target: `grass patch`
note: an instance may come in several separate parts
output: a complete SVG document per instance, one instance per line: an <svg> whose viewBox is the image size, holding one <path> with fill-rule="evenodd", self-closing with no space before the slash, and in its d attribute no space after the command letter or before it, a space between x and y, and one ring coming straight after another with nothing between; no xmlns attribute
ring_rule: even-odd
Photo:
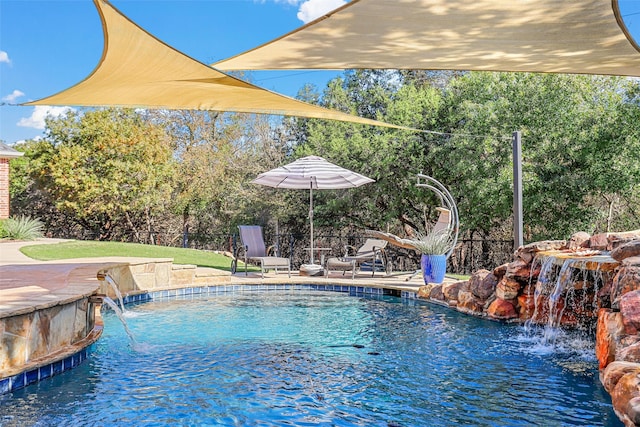
<svg viewBox="0 0 640 427"><path fill-rule="evenodd" d="M130 243L99 241L70 241L53 244L45 244L25 246L20 249L22 253L31 258L44 261L80 258L110 257L172 258L175 264L188 264L230 271L231 258L208 251ZM256 271L257 267L249 266L249 270ZM244 268L244 264L239 262L239 270Z"/></svg>

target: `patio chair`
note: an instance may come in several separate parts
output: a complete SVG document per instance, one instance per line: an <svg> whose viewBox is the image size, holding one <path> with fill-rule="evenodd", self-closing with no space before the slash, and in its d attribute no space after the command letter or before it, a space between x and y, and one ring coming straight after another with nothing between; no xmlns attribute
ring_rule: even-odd
<svg viewBox="0 0 640 427"><path fill-rule="evenodd" d="M452 224L451 212L449 209L442 207L436 207L436 209L439 213L438 219L431 229L430 234L433 233L439 232L442 230L446 230L451 228Z"/></svg>
<svg viewBox="0 0 640 427"><path fill-rule="evenodd" d="M238 225L240 242L235 252L231 268L233 274L237 269L237 261L240 257L240 253L242 252L245 265L245 275L248 275L247 270L247 265L249 261L257 263L260 265L262 277L263 279L265 270L274 269L277 275L278 268L286 268L288 271L288 276L291 277L290 270L290 262L289 258L268 255L274 249L273 245L267 248L264 242L262 227L254 225Z"/></svg>
<svg viewBox="0 0 640 427"><path fill-rule="evenodd" d="M337 258L333 257L328 259L325 268L325 276L327 278L330 270L345 272L351 270L352 274L352 280L355 276L355 270L358 265L362 271L363 264L370 265L373 277L378 266L381 265L386 273L389 266L385 250L388 242L381 239L367 239L363 245L357 249L349 245L345 245L345 255L341 258ZM351 255L348 253L355 251L355 254Z"/></svg>

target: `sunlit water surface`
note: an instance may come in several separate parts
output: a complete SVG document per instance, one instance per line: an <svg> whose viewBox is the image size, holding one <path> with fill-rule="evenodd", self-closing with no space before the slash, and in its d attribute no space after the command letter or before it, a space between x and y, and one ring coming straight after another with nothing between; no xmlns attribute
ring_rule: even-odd
<svg viewBox="0 0 640 427"><path fill-rule="evenodd" d="M105 312L105 332L91 357L78 368L0 398L0 426L119 426L209 425L214 426L540 426L620 426L611 408L610 398L599 383L592 342L568 335L561 337L555 346L541 345L535 336L523 333L523 328L473 318L433 305L391 297L355 297L333 292L280 291L197 297L129 306L125 318L136 340L132 343L114 312Z"/></svg>

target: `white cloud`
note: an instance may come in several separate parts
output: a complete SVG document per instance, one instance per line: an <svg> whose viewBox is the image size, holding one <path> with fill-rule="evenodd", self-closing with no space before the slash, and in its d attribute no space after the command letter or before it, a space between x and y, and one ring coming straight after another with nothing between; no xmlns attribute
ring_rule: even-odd
<svg viewBox="0 0 640 427"><path fill-rule="evenodd" d="M346 0L308 0L303 3L300 6L297 16L302 22L307 23L319 17L328 12L346 4Z"/></svg>
<svg viewBox="0 0 640 427"><path fill-rule="evenodd" d="M67 113L68 111L73 110L71 107L62 107L40 106L36 106L33 111L30 117L22 118L18 121L17 125L23 127L28 127L38 129L45 129L45 119L50 116L53 117L58 117L63 115Z"/></svg>
<svg viewBox="0 0 640 427"><path fill-rule="evenodd" d="M10 64L11 62L7 53L8 52L3 51L0 51L0 63L5 63Z"/></svg>
<svg viewBox="0 0 640 427"><path fill-rule="evenodd" d="M13 103L16 99L25 95L24 93L19 90L16 89L10 94L2 98L2 101L7 101L5 102Z"/></svg>

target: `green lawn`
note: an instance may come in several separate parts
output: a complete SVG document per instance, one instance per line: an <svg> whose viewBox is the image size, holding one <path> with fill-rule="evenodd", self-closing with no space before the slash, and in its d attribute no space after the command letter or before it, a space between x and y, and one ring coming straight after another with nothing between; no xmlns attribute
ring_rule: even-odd
<svg viewBox="0 0 640 427"><path fill-rule="evenodd" d="M223 255L201 250L128 243L93 241L71 241L54 244L36 244L21 248L22 253L31 258L44 261L77 258L110 257L110 256L125 257L173 258L175 264L190 264L205 267L209 267L230 271L231 259ZM238 268L244 268L244 264L240 263ZM251 271L256 269L250 266Z"/></svg>

